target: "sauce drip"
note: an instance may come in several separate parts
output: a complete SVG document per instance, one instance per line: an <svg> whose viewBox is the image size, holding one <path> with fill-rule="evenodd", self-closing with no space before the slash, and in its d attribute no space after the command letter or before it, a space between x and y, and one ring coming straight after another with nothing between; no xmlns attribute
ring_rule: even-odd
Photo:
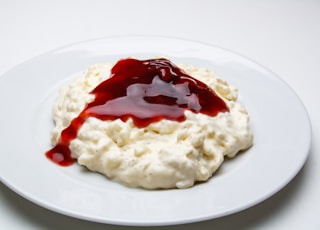
<svg viewBox="0 0 320 230"><path fill-rule="evenodd" d="M186 119L184 111L189 110L195 113L202 113L210 116L214 116L221 112L227 112L229 110L225 103L210 87L187 74L168 60L163 58L158 59L140 60L129 58L118 61L112 69L110 78L99 84L91 93L95 95L94 101L88 104L78 117L74 118L69 126L62 131L58 144L45 154L49 159L58 164L64 166L70 165L75 161L71 156L71 152L69 148L70 142L77 137L78 131L88 117L94 117L103 120L114 120L119 119L125 121L131 118L136 127L142 128L147 126L152 123L165 119L182 122Z"/></svg>

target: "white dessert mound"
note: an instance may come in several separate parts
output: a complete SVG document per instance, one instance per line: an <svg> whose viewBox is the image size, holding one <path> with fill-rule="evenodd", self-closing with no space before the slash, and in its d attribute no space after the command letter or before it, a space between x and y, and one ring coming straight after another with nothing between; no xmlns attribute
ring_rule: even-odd
<svg viewBox="0 0 320 230"><path fill-rule="evenodd" d="M210 86L225 102L229 108L230 112L220 113L214 117L188 111L185 112L186 120L182 122L163 120L151 124L144 128L136 128L131 119L124 122L120 120L108 121L103 121L92 117L88 118L79 131L77 138L72 141L70 146L72 157L77 158L78 163L85 166L90 170L102 173L111 179L131 187L142 187L147 189L170 188L185 188L193 186L196 181L207 181L224 161L225 156L232 158L240 151L249 148L253 141L253 135L249 123L249 116L243 105L237 102L237 89L218 77L214 73L207 70L186 65L179 65L185 72ZM92 66L79 78L61 89L53 109L53 115L55 126L51 133L51 144L57 144L60 134L84 108L86 104L94 100L94 96L89 93L101 82L109 77L112 64L97 64Z"/></svg>

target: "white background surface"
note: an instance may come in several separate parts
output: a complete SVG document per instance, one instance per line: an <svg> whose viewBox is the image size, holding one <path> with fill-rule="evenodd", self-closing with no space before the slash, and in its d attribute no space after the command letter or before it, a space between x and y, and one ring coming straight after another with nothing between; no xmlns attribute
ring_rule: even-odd
<svg viewBox="0 0 320 230"><path fill-rule="evenodd" d="M181 226L164 227L167 229L320 229L319 213L320 209L320 158L319 153L320 108L318 100L320 99L320 69L320 1L258 1L181 1L147 1L137 0L99 1L95 0L77 1L73 0L65 1L28 1L0 0L0 75L22 62L50 50L76 42L99 37L119 35L158 35L189 39L208 43L230 49L254 60L276 73L292 87L302 100L309 114L313 129L313 143L309 158L302 170L284 189L264 202L239 213L213 220ZM33 204L17 195L0 183L0 229L127 229L127 227L98 224L84 221L57 214ZM137 227L129 227L128 229L141 229ZM153 229L162 229L160 226ZM2 107L1 112L6 110Z"/></svg>

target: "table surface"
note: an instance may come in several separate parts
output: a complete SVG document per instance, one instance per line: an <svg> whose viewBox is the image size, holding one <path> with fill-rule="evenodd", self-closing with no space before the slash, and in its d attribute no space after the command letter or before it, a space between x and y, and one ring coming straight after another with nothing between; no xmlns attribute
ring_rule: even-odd
<svg viewBox="0 0 320 230"><path fill-rule="evenodd" d="M0 0L0 76L20 63L45 52L75 42L101 37L120 35L155 35L182 38L204 42L226 48L241 54L267 67L288 83L301 99L309 114L313 129L313 140L309 157L303 168L293 180L278 193L258 205L229 216L197 223L165 227L167 229L236 229L320 229L320 219L318 214L320 210L320 157L319 153L320 123L319 88L320 80L320 1L315 0L295 1L255 1L245 0L241 1L179 0L174 1L164 0L158 1L136 0L132 1L118 0L74 0L36 1ZM136 227L115 226L89 222L58 214L38 206L16 194L0 182L0 229L71 229L140 229ZM154 229L164 229L164 227L154 227Z"/></svg>

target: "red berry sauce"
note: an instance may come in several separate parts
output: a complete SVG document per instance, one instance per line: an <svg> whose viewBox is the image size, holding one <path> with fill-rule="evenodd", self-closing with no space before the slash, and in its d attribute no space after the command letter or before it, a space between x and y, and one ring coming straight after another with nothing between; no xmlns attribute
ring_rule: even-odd
<svg viewBox="0 0 320 230"><path fill-rule="evenodd" d="M164 119L181 122L186 119L184 114L185 110L189 110L195 113L202 113L210 116L214 116L221 112L228 112L229 110L224 101L209 87L205 84L187 74L168 60L163 58L158 59L140 60L129 58L118 61L111 70L111 77L99 84L91 93L95 95L95 100L87 105L78 117L74 118L69 126L62 131L58 144L45 154L52 161L62 166L70 165L75 161L71 156L71 152L69 148L70 142L77 137L78 131L88 117L93 117L103 120L114 120L119 119L125 121L131 118L136 127L143 128L154 122Z"/></svg>

